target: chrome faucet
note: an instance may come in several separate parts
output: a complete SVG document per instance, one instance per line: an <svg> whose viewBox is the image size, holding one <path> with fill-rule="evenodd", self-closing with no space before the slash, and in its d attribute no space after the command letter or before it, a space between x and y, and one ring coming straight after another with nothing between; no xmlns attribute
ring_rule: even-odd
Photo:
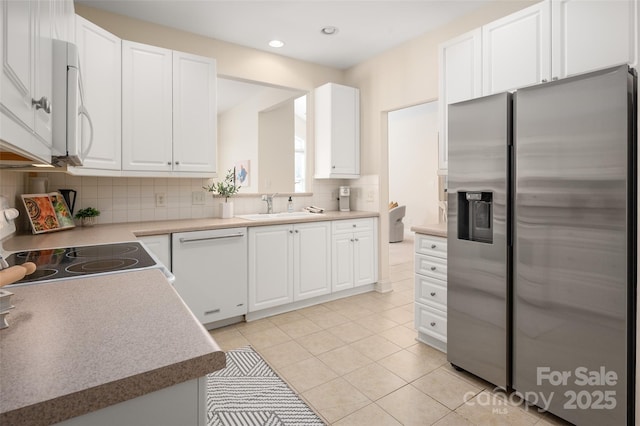
<svg viewBox="0 0 640 426"><path fill-rule="evenodd" d="M261 199L267 203L267 214L269 214L273 213L273 198L278 194L276 193L272 194L274 195L269 195L263 194L261 198Z"/></svg>

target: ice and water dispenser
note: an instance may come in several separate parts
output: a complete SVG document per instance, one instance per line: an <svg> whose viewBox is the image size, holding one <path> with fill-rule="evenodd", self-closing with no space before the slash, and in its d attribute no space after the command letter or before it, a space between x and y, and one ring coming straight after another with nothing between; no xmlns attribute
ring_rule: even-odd
<svg viewBox="0 0 640 426"><path fill-rule="evenodd" d="M471 191L467 192L458 192L458 238L471 241L475 241L489 244L493 243L493 228L492 224L493 220L493 192L488 192Z"/></svg>

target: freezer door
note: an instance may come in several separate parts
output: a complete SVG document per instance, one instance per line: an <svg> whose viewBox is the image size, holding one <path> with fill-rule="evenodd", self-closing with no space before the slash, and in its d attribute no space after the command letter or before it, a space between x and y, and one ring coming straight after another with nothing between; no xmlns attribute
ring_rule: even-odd
<svg viewBox="0 0 640 426"><path fill-rule="evenodd" d="M448 238L447 356L451 363L503 388L507 388L509 375L508 350L508 290L507 237L508 197L507 184L510 131L509 113L511 106L511 94L502 93L449 106Z"/></svg>
<svg viewBox="0 0 640 426"><path fill-rule="evenodd" d="M633 97L630 75L626 66L520 90L515 95L515 185L514 314L514 388L533 404L544 405L543 398L551 401L548 410L573 423L581 425L626 425L627 391L627 363L628 297L630 289L629 251L634 219L629 215L632 196L629 163L634 156L629 143L630 127L629 100Z"/></svg>

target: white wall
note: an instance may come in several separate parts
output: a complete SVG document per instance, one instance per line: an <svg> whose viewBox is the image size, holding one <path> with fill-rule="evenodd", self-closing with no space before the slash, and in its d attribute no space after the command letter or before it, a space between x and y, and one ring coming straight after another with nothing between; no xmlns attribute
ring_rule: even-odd
<svg viewBox="0 0 640 426"><path fill-rule="evenodd" d="M438 178L436 173L438 166L438 115L437 100L415 106L393 111L388 114L389 176L389 201L395 201L402 205L406 205L405 230L409 229L412 225L423 225L438 222Z"/></svg>

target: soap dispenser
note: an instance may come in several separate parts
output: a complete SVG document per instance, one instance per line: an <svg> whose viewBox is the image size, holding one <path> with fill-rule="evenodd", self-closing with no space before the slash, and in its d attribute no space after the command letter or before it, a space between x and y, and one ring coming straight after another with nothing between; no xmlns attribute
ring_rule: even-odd
<svg viewBox="0 0 640 426"><path fill-rule="evenodd" d="M291 195L288 199L288 205L287 210L290 214L291 213L294 211L293 203Z"/></svg>

